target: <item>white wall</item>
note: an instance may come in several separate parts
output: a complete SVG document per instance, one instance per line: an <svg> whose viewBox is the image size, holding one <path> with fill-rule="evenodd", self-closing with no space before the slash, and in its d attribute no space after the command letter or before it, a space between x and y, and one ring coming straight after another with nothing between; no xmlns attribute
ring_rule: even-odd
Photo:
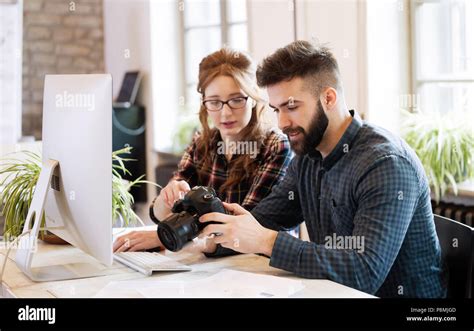
<svg viewBox="0 0 474 331"><path fill-rule="evenodd" d="M111 73L113 77L113 85L114 96L118 95L124 73L130 70L139 70L144 74L138 97L138 103L142 104L146 109L146 155L147 159L146 176L148 180L154 181L154 169L156 162L156 156L153 150L153 125L154 105L152 95L152 69L150 23L150 0L104 0L104 41L105 63L106 72ZM153 199L156 194L154 186L148 185L148 199Z"/></svg>
<svg viewBox="0 0 474 331"><path fill-rule="evenodd" d="M410 84L411 78L410 65L409 14L408 1L404 0L400 1L388 0L383 1L377 0L367 0L367 9L368 67L368 120L396 133L400 132L400 110L402 106L399 101L412 92Z"/></svg>
<svg viewBox="0 0 474 331"><path fill-rule="evenodd" d="M153 142L155 150L164 151L169 149L171 144L170 140L176 127L177 116L179 108L181 93L181 70L180 65L181 53L179 39L179 16L178 5L175 0L151 1L150 15L153 19L151 21L151 31L152 39L151 50L153 66L152 77L153 81L152 90L155 101L155 105L154 138Z"/></svg>
<svg viewBox="0 0 474 331"><path fill-rule="evenodd" d="M282 47L294 41L294 8L291 1L285 0L248 0L247 5L249 40L249 51L257 65L266 57L271 54L277 49ZM272 111L267 109L264 115L263 120L273 126L278 126L276 114ZM264 96L267 98L267 93L263 91Z"/></svg>
<svg viewBox="0 0 474 331"><path fill-rule="evenodd" d="M353 0L298 0L296 5L298 26L297 31L298 39L304 39L324 44L332 50L338 62L344 86L347 106L355 109L360 113L366 113L366 80L365 53L366 49L365 38L365 2Z"/></svg>
<svg viewBox="0 0 474 331"><path fill-rule="evenodd" d="M292 2L287 0L249 0L247 3L249 42L249 49L255 61L259 62L265 57L273 53L276 49L284 46L294 40L293 15L293 11Z"/></svg>

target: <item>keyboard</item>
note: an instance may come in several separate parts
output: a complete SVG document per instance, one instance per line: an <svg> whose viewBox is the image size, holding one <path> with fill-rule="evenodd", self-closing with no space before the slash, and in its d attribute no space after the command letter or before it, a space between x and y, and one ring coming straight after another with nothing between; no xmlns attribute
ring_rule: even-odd
<svg viewBox="0 0 474 331"><path fill-rule="evenodd" d="M149 252L122 252L114 254L114 259L119 262L137 271L149 276L155 271L187 271L191 270L191 267L178 262L162 254Z"/></svg>

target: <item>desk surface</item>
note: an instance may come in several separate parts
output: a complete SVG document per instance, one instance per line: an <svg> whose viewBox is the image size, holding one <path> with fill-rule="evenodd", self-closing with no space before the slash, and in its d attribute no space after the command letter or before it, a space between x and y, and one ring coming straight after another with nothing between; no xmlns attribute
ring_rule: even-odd
<svg viewBox="0 0 474 331"><path fill-rule="evenodd" d="M183 250L177 253L168 252L164 253L182 263L192 266L192 271L175 273L154 273L150 278L157 279L179 281L192 281L207 278L224 269L251 272L264 275L269 275L301 280L304 286L302 290L296 293L291 297L322 298L374 298L370 295L328 280L298 278L290 273L269 266L268 258L252 254L245 254L221 258L207 258L202 254ZM48 298L61 297L92 297L112 281L139 280L147 277L115 261L106 276L53 282L33 282L18 269L13 259L15 251L11 250L3 278L2 295L6 297L25 297L29 298L36 297ZM53 245L45 244L40 241L39 250L33 261L33 265L51 265L64 263L89 262L99 265L96 260L77 249L71 246ZM5 256L5 250L0 250L0 263L3 263Z"/></svg>

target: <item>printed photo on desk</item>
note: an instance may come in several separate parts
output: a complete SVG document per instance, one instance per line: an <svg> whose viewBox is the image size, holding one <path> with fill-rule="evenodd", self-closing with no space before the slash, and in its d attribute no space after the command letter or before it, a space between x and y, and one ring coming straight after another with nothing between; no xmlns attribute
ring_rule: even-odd
<svg viewBox="0 0 474 331"><path fill-rule="evenodd" d="M470 0L69 0L0 0L0 297L0 329L113 327L140 328L148 327L194 327L206 318L206 328L265 327L303 328L314 324L304 310L316 310L320 326L331 328L474 328L474 263L474 25L474 2ZM133 319L106 318L123 311ZM330 317L344 306L344 318ZM284 311L286 317L274 318L275 311ZM77 321L77 310L88 317Z"/></svg>

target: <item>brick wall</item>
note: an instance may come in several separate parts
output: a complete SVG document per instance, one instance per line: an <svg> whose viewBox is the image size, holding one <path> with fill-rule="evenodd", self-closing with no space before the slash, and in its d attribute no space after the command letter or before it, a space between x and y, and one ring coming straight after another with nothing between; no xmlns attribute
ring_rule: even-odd
<svg viewBox="0 0 474 331"><path fill-rule="evenodd" d="M102 0L24 0L23 45L23 135L32 135L37 139L41 139L41 128L44 74L98 73L104 72L103 29Z"/></svg>

